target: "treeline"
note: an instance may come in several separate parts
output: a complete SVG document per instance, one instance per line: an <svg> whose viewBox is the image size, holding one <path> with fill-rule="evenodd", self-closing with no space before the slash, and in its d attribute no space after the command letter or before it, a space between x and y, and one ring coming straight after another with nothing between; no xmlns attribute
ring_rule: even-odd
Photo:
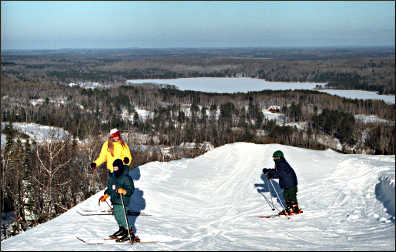
<svg viewBox="0 0 396 252"><path fill-rule="evenodd" d="M183 142L210 142L217 146L236 141L246 141L260 143L275 142L306 147L325 148L310 135L328 135L339 139L346 147L345 152L360 152L372 148L361 140L363 134L371 134L374 130L365 123L354 119L355 114L375 115L390 122L395 121L394 106L375 100L346 99L315 91L300 90L268 91L228 94L222 94L187 91L183 91L173 88L145 88L145 86L124 86L117 88L92 90L75 87L71 88L56 86L49 91L43 91L37 96L44 99L44 103L34 106L30 105L32 94L31 88L24 89L22 83L14 82L19 87L7 92L10 96L3 100L2 121L34 122L46 125L62 127L78 138L82 139L105 132L114 127L127 131L136 131L151 137L160 136L159 144L177 145ZM284 118L282 123L276 123L265 118L262 111L272 105L281 106ZM390 142L379 141L376 148L377 153L390 154L394 153L394 137L391 137ZM153 116L145 120L137 113L136 108L143 109L152 112ZM381 134L394 130L394 124L389 123L377 126L382 128ZM305 122L304 130L286 125L295 122ZM63 97L62 104L49 97ZM17 96L16 100L11 98Z"/></svg>
<svg viewBox="0 0 396 252"><path fill-rule="evenodd" d="M328 82L330 87L345 89L360 89L378 92L382 94L395 94L395 64L394 49L369 48L365 50L359 49L318 49L314 50L300 49L265 49L195 50L136 50L117 52L92 50L88 52L71 51L69 54L64 52L36 53L23 55L16 53L8 53L1 57L4 62L2 74L11 75L22 81L40 81L45 80L57 83L65 83L83 81L93 81L111 83L123 83L128 79L167 79L191 77L232 77L239 76L263 79L270 81L317 82Z"/></svg>

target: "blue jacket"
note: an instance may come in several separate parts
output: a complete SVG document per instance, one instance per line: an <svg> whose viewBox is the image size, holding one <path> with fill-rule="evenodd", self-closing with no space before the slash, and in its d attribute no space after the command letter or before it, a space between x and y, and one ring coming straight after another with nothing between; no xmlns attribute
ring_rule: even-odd
<svg viewBox="0 0 396 252"><path fill-rule="evenodd" d="M298 183L296 174L294 170L293 169L284 158L275 161L275 169L269 169L268 173L272 175L272 178L279 179L279 184L281 188L289 188L295 186L297 186Z"/></svg>

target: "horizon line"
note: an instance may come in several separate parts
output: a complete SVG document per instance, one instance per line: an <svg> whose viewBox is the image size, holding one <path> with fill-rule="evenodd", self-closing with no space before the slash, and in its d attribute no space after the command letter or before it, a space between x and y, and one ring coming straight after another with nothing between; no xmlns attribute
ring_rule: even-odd
<svg viewBox="0 0 396 252"><path fill-rule="evenodd" d="M13 48L1 49L1 51L49 51L72 50L115 50L152 49L255 49L278 48L298 48L302 49L303 48L307 49L312 48L395 48L395 45L338 45L326 46L321 46L229 46L197 47L192 46L190 47L108 47L110 48L102 47L89 47L91 48L86 47L64 48Z"/></svg>

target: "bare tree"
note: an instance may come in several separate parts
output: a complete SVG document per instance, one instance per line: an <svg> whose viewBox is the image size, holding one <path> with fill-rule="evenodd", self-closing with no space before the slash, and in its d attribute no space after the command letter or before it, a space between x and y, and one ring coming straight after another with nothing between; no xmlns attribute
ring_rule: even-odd
<svg viewBox="0 0 396 252"><path fill-rule="evenodd" d="M36 150L36 155L39 161L40 166L40 170L46 175L46 181L39 178L34 179L39 185L46 189L47 195L48 198L44 199L47 213L51 216L55 213L55 205L57 204L56 193L56 187L62 187L71 182L71 179L61 182L56 183L56 177L61 168L65 167L72 160L73 156L67 157L62 156L62 152L65 148L66 144L64 141L47 141L43 144L42 148L38 147Z"/></svg>

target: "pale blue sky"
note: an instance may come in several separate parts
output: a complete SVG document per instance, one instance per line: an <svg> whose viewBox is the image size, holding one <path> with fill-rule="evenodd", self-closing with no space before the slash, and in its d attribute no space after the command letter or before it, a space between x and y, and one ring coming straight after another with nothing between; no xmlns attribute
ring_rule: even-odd
<svg viewBox="0 0 396 252"><path fill-rule="evenodd" d="M275 2L260 1L256 2L233 2L229 1L219 2L177 1L173 2L157 1L88 2L1 1L1 49L48 49L71 48L125 48L129 47L152 48L189 47L286 47L357 46L395 46L395 1L377 2L333 1L287 2L283 1Z"/></svg>

